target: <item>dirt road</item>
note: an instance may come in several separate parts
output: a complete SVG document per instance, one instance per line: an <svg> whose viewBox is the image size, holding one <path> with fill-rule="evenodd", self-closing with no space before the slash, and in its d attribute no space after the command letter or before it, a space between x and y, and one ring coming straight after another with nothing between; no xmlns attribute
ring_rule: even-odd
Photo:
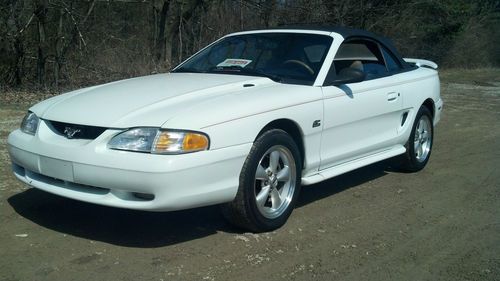
<svg viewBox="0 0 500 281"><path fill-rule="evenodd" d="M103 207L66 199L28 188L13 178L5 146L6 135L18 125L27 106L2 105L0 113L0 280L273 280L500 280L500 70L462 72L443 72L442 94L445 102L443 119L436 129L434 149L428 167L419 173L405 174L393 172L388 162L379 163L303 189L299 205L284 227L274 232L258 235L242 233L225 223L216 207L168 213L147 213Z"/></svg>

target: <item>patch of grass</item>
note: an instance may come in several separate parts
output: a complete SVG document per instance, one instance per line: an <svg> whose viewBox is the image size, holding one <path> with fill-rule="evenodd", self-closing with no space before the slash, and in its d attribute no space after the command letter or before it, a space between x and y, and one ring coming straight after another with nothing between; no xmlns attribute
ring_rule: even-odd
<svg viewBox="0 0 500 281"><path fill-rule="evenodd" d="M490 83L500 82L500 68L483 68L481 69L445 69L439 70L439 75L442 82L449 83L453 83L470 84L482 86L495 86Z"/></svg>
<svg viewBox="0 0 500 281"><path fill-rule="evenodd" d="M6 108L2 106L0 109L0 140L4 140L10 132L19 127L22 119L26 111L24 108L16 108L18 109L10 108Z"/></svg>
<svg viewBox="0 0 500 281"><path fill-rule="evenodd" d="M0 89L0 103L2 108L28 108L33 105L41 101L56 95L60 93L55 91L39 90L15 89L6 88L8 89Z"/></svg>

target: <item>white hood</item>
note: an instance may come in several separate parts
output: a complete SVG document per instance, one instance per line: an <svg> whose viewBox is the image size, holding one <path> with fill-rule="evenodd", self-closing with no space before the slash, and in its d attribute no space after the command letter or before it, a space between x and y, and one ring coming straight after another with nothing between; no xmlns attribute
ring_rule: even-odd
<svg viewBox="0 0 500 281"><path fill-rule="evenodd" d="M182 111L211 99L236 92L245 91L244 84L256 84L254 88L275 84L270 79L235 75L178 73L167 73L124 80L79 90L55 97L42 102L34 106L30 109L43 119L77 124L116 128L123 128L141 126L148 126L159 127L169 119Z"/></svg>

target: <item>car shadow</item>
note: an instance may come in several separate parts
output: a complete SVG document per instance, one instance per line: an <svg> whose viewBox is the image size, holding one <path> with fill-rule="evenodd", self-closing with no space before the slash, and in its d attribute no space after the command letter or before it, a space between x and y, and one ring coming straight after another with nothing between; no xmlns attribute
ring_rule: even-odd
<svg viewBox="0 0 500 281"><path fill-rule="evenodd" d="M389 172L393 172L397 171L392 166L390 160L375 163L324 181L319 183L302 187L300 196L295 208L299 208L319 200L341 192L348 189L387 175Z"/></svg>
<svg viewBox="0 0 500 281"><path fill-rule="evenodd" d="M176 244L212 235L220 231L232 233L238 230L226 223L216 206L205 207L181 211L167 212L149 212L108 207L82 202L54 195L37 189L33 188L12 196L7 200L17 213L27 219L46 228L70 235L127 247L152 248Z"/></svg>
<svg viewBox="0 0 500 281"><path fill-rule="evenodd" d="M123 209L108 207L86 203L54 195L37 189L32 188L12 196L8 199L9 203L19 215L35 223L52 230L70 235L127 247L150 248L172 245L209 236L218 232L235 233L243 233L244 230L233 227L224 220L217 206L212 206L180 211L158 213ZM384 161L339 176L321 183L303 188L296 208L298 208L371 180L384 176L390 168Z"/></svg>

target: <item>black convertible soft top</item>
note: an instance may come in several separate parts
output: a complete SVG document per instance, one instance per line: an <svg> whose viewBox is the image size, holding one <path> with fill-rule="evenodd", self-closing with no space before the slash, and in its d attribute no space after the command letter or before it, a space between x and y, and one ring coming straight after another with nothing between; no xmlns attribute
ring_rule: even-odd
<svg viewBox="0 0 500 281"><path fill-rule="evenodd" d="M395 47L391 40L383 36L378 35L369 31L347 27L337 26L308 25L285 25L287 26L282 26L270 28L268 29L287 30L311 30L331 32L340 34L344 39L367 38L375 41L381 44L387 48L399 61L403 68L414 68L413 65L405 61Z"/></svg>

